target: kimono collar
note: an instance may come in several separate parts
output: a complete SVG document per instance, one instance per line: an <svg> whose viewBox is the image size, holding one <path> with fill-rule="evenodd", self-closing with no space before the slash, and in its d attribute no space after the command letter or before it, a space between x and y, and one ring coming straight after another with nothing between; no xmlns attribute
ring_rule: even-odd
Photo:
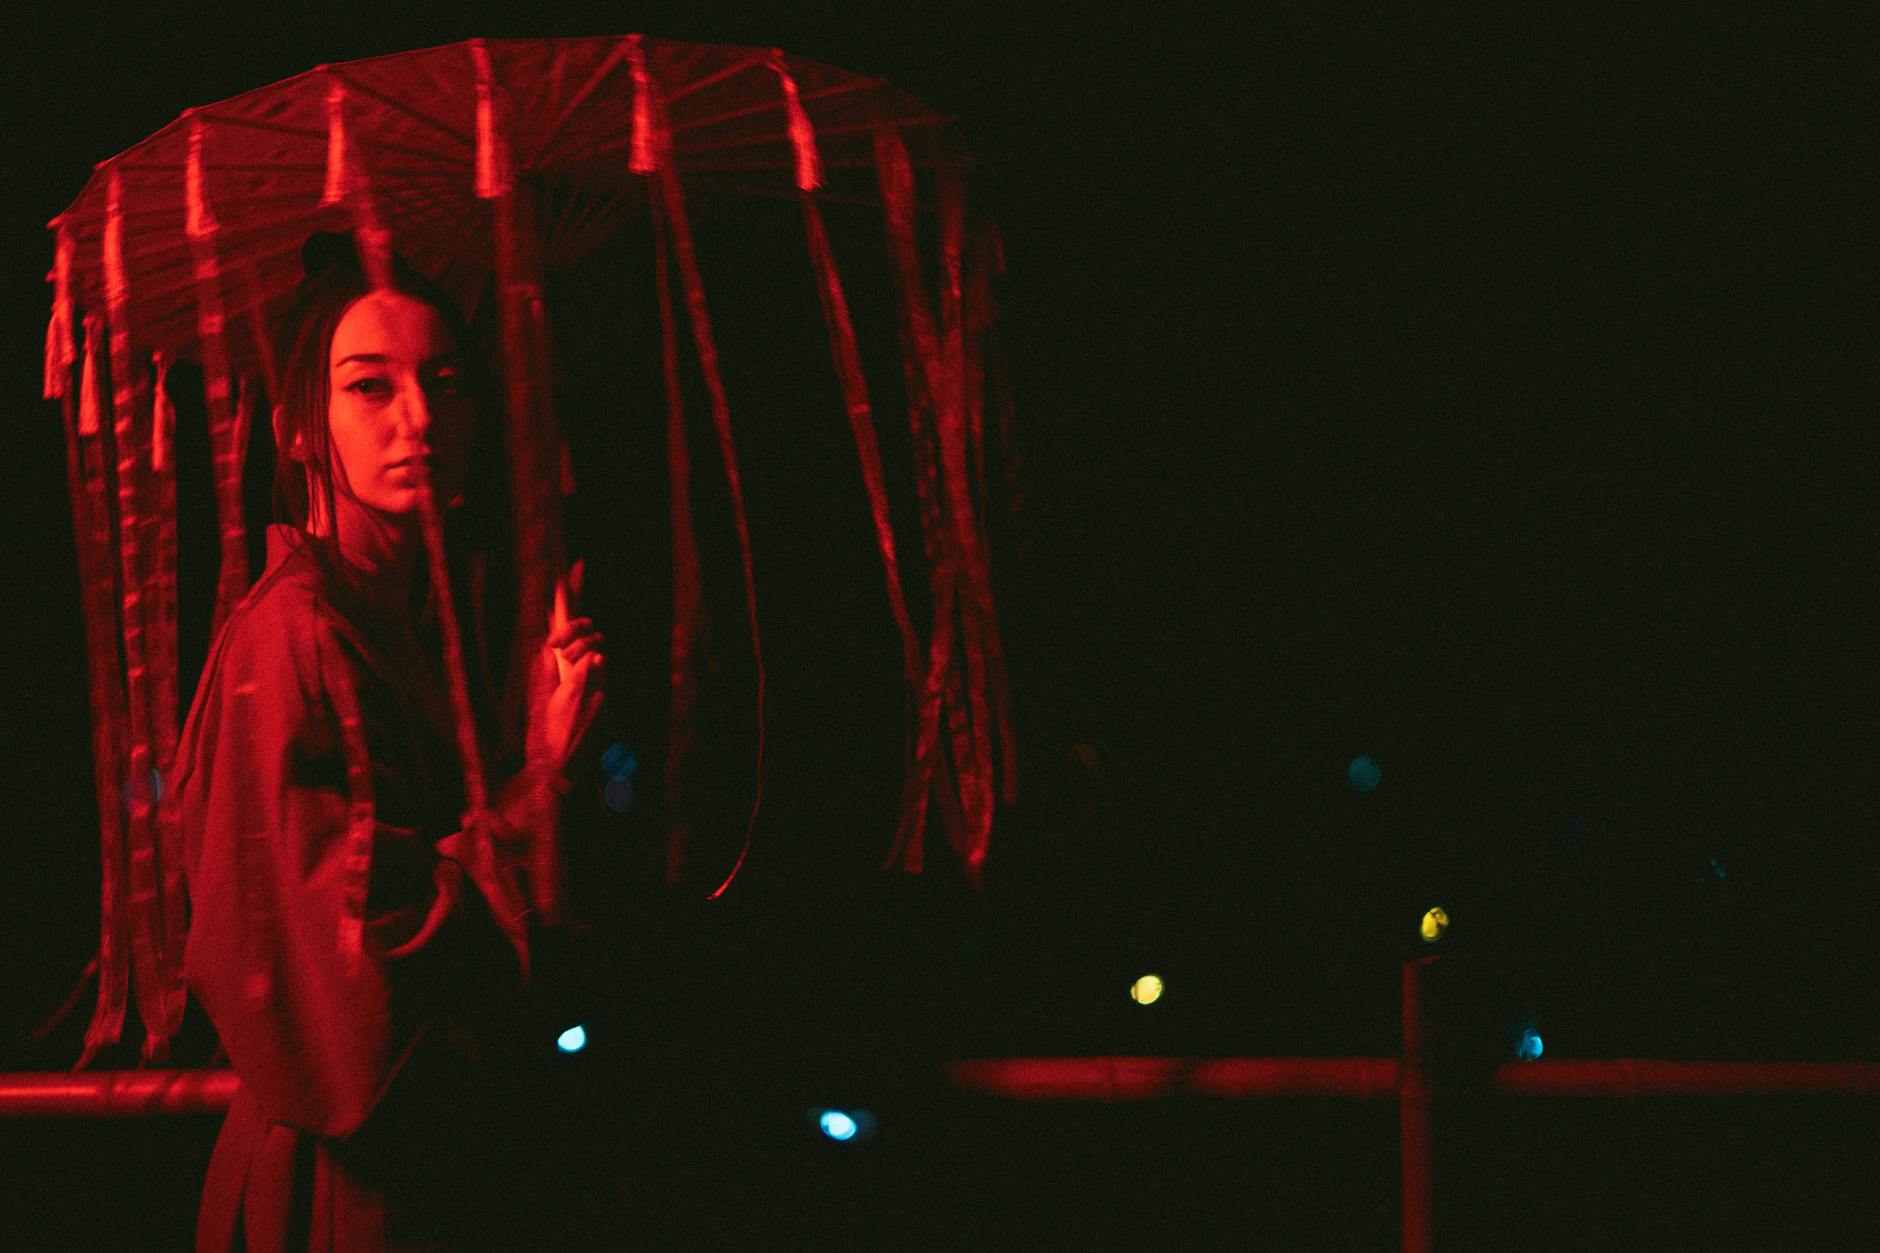
<svg viewBox="0 0 1880 1253"><path fill-rule="evenodd" d="M305 548L328 578L342 580L344 598L353 609L365 611L380 626L387 627L402 623L407 628L415 628L419 621L428 619L429 595L425 597L426 611L422 613L412 610L407 599L412 588L386 570L343 557L329 541L321 540L289 524L273 523L267 527L267 568L271 571L297 549ZM343 569L333 568L336 561L343 563Z"/></svg>

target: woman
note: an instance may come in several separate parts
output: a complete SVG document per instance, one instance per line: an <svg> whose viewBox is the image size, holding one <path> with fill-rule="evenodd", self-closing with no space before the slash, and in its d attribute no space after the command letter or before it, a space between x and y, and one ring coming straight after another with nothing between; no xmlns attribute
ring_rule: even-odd
<svg viewBox="0 0 1880 1253"><path fill-rule="evenodd" d="M463 328L447 300L402 268L394 290L372 291L341 237L316 237L305 252L308 274L285 341L281 404L276 411L278 523L269 528L267 569L217 637L183 732L174 791L185 834L192 914L185 972L243 1083L212 1155L198 1223L199 1250L490 1248L516 1239L514 1171L530 1120L504 1114L505 1028L527 968L525 866L530 840L553 839L565 765L598 709L604 660L591 621L568 616L580 569L560 583L538 674L530 678L523 766L469 822L422 529L423 492L461 515L472 462L475 416Z"/></svg>

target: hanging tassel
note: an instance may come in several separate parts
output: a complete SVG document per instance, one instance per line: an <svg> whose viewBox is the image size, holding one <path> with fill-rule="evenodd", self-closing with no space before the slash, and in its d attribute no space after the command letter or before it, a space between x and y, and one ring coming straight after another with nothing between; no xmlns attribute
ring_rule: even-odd
<svg viewBox="0 0 1880 1253"><path fill-rule="evenodd" d="M349 668L343 664L335 668L335 681L330 690L338 720L347 775L348 809L344 850L341 861L343 904L336 941L337 950L348 974L357 974L363 965L363 933L370 873L375 812L372 765L366 744L356 690Z"/></svg>
<svg viewBox="0 0 1880 1253"><path fill-rule="evenodd" d="M65 431L67 478L81 585L95 790L100 823L101 885L97 999L76 1069L82 1069L105 1047L120 1038L128 993L128 956L125 935L124 830L119 787L123 776L120 753L126 726L115 635L115 612L110 599L109 526L105 496L105 471L98 418L95 344L104 332L96 316L86 318L86 364L76 413L72 396L64 396L61 410ZM86 404L91 408L92 431L84 432L80 416Z"/></svg>
<svg viewBox="0 0 1880 1253"><path fill-rule="evenodd" d="M391 288L391 238L377 216L367 172L351 140L346 121L346 93L343 83L326 67L322 67L331 76L326 99L328 134L326 178L321 204L323 208L344 204L352 210L354 240L363 272L376 290Z"/></svg>
<svg viewBox="0 0 1880 1253"><path fill-rule="evenodd" d="M443 636L445 668L466 802L462 823L471 856L466 868L485 895L493 919L517 953L522 976L526 982L530 974L530 954L527 940L526 907L513 894L500 890L506 878L494 855L493 840L481 751L469 695L459 622L457 617L444 544L443 527L434 498L427 483L420 492L421 522L428 561L430 583Z"/></svg>
<svg viewBox="0 0 1880 1253"><path fill-rule="evenodd" d="M475 39L469 44L476 74L476 153L475 196L480 199L493 199L508 193L512 186L512 172L507 137L498 124L492 66L485 40Z"/></svg>
<svg viewBox="0 0 1880 1253"><path fill-rule="evenodd" d="M100 435L102 422L99 373L98 340L102 332L98 319L87 317L83 364L80 385L80 404L78 418L78 433L88 438Z"/></svg>
<svg viewBox="0 0 1880 1253"><path fill-rule="evenodd" d="M712 422L724 468L738 538L747 613L756 669L757 709L756 777L754 795L743 847L728 876L708 898L715 899L722 895L740 870L749 848L762 798L764 779L766 677L762 654L748 523L732 435L729 412L700 273L686 215L683 193L676 170L669 159L661 164L657 180L673 253L684 288L694 344L710 402ZM655 108L661 152L669 155L668 139L659 109Z"/></svg>
<svg viewBox="0 0 1880 1253"><path fill-rule="evenodd" d="M667 407L666 442L674 600L670 647L670 719L664 773L667 806L672 819L667 834L665 877L669 886L679 886L690 825L684 786L685 765L696 738L695 714L698 686L695 653L705 625L696 525L691 502L691 460L686 436L684 405L678 369L677 338L665 228L656 190L649 184L650 216L653 224L657 288L661 330L661 360Z"/></svg>
<svg viewBox="0 0 1880 1253"><path fill-rule="evenodd" d="M252 262L243 262L244 294L250 333L256 358L262 367L261 379L271 400L282 395L274 350L273 339L265 323L265 304L258 279Z"/></svg>
<svg viewBox="0 0 1880 1253"><path fill-rule="evenodd" d="M349 150L345 116L345 89L337 78L330 78L326 95L327 141L325 180L320 207L332 207L345 203L351 195ZM321 66L322 71L330 72L327 67Z"/></svg>
<svg viewBox="0 0 1880 1253"><path fill-rule="evenodd" d="M238 383L234 436L234 460L238 466L245 464L255 402L255 386L244 377Z"/></svg>
<svg viewBox="0 0 1880 1253"><path fill-rule="evenodd" d="M985 395L986 387L984 341L993 317L988 258L989 249L985 222L976 218L972 231L968 258L965 297L965 397L968 408L968 435L975 505L979 515L989 514L990 491L986 479L985 450Z"/></svg>
<svg viewBox="0 0 1880 1253"><path fill-rule="evenodd" d="M899 860L905 873L920 873L924 865L924 831L929 800L937 793L950 843L959 844L963 821L939 736L948 677L953 671L955 566L945 535L931 392L923 374L924 360L916 345L915 303L904 299L896 302L896 309L922 537L933 597L932 635L919 691L914 775L907 791L913 802L906 807L883 869ZM878 160L884 191L883 204L890 221L889 240L892 245L912 231L912 190L905 166ZM905 231L893 225L905 218Z"/></svg>
<svg viewBox="0 0 1880 1253"><path fill-rule="evenodd" d="M784 95L789 137L794 147L796 186L803 191L810 191L823 186L823 172L811 124L801 102L797 85L787 67L782 50L773 48L770 55L770 67L778 74Z"/></svg>
<svg viewBox="0 0 1880 1253"><path fill-rule="evenodd" d="M247 557L241 495L241 458L236 446L231 374L217 237L220 229L207 194L203 172L204 128L199 114L192 117L189 154L187 231L191 247L206 410L208 416L219 533L219 572L211 628L212 640L247 587Z"/></svg>
<svg viewBox="0 0 1880 1253"><path fill-rule="evenodd" d="M157 843L151 799L152 743L151 696L146 633L149 559L146 543L149 462L135 425L142 412L129 323L129 291L123 252L123 209L121 180L115 168L108 179L103 245L107 324L113 381L113 434L117 457L119 565L122 582L122 622L129 718L128 786L130 799L128 861L133 989L146 1030L146 1060L157 1041L155 1033L164 1017L160 991L161 943L158 932Z"/></svg>
<svg viewBox="0 0 1880 1253"><path fill-rule="evenodd" d="M206 239L219 230L219 224L213 214L206 192L203 159L204 132L201 115L192 109L189 135L185 185L186 189L186 236L192 240Z"/></svg>
<svg viewBox="0 0 1880 1253"><path fill-rule="evenodd" d="M963 741L956 735L956 743L970 753L970 758L956 758L969 825L964 847L957 849L966 857L969 876L976 877L984 856L993 816L993 776L987 676L989 576L971 498L965 390L966 374L962 265L964 214L963 174L958 168L947 168L937 174L941 253L941 378L947 393L938 407L942 476L955 544L962 561L961 632L966 671L962 684L967 722Z"/></svg>
<svg viewBox="0 0 1880 1253"><path fill-rule="evenodd" d="M161 351L153 354L155 381L152 436L151 469L160 474L169 469L170 445L174 422L174 408L167 389L169 365Z"/></svg>
<svg viewBox="0 0 1880 1253"><path fill-rule="evenodd" d="M990 272L996 261L996 236L983 218L976 223L968 277L965 314L966 396L969 407L971 448L978 514L977 539L986 560L990 561L989 521L991 492L985 476L984 394L986 389L986 344L995 315L990 286ZM1017 803L1017 749L1013 723L1013 703L996 611L988 577L985 592L987 675L992 701L999 759L1000 799L1007 805ZM1009 429L1009 415L1001 414L1002 421Z"/></svg>
<svg viewBox="0 0 1880 1253"><path fill-rule="evenodd" d="M421 520L429 567L431 590L435 599L444 645L444 660L468 812L473 813L487 807L487 794L475 724L469 698L459 623L456 614L444 546L442 523L428 482L420 490Z"/></svg>
<svg viewBox="0 0 1880 1253"><path fill-rule="evenodd" d="M71 368L76 358L73 340L71 281L72 241L62 219L55 219L55 263L48 277L54 288L53 304L48 324L44 363L43 397L47 399L61 399L67 395Z"/></svg>
<svg viewBox="0 0 1880 1253"><path fill-rule="evenodd" d="M180 1026L185 1000L182 965L185 919L182 837L179 812L168 803L166 781L172 778L178 735L177 544L176 476L174 458L174 408L167 386L169 364L159 353L153 419L152 469L156 500L148 520L153 533L154 566L151 578L148 661L151 668L152 697L150 733L154 750L153 768L155 844L160 874L158 889L158 950L160 982L154 996L161 1008L157 1020L147 1024L146 1056L152 1060L166 1056L169 1042Z"/></svg>
<svg viewBox="0 0 1880 1253"><path fill-rule="evenodd" d="M959 614L959 644L965 674L937 665L930 669L929 686L938 680L946 684L945 712L965 827L950 834L973 885L979 887L993 819L992 740L988 699L988 634L993 631L987 565L971 503L963 382L965 376L960 258L963 195L956 171L943 171L940 181L942 252L941 327L936 329L923 287L913 221L913 175L898 131L884 120L875 127L875 148L903 329L904 365L916 403L910 405L910 419L921 416L918 393L924 390L930 403L938 465L939 509L924 511L924 522L938 522L938 533L929 535L936 593L936 641L951 625L938 611L949 598ZM943 596L942 582L953 584Z"/></svg>
<svg viewBox="0 0 1880 1253"><path fill-rule="evenodd" d="M528 216L529 200L513 191L492 201L505 395L509 417L507 433L516 542L517 627L513 640L505 724L518 730L529 677L539 662L556 573L564 566L561 499L553 490L556 452L552 396L546 379L545 332L541 314L541 272ZM544 922L558 922L561 910L559 845L550 839L535 841L529 873L533 909ZM548 822L553 801L544 780L529 793L529 826Z"/></svg>
<svg viewBox="0 0 1880 1253"><path fill-rule="evenodd" d="M627 54L634 95L629 172L643 175L652 173L657 165L651 93L651 81L645 61L642 34L627 35Z"/></svg>
<svg viewBox="0 0 1880 1253"><path fill-rule="evenodd" d="M801 195L807 238L833 359L843 395L869 501L878 549L882 556L891 613L901 636L908 722L904 752L904 785L901 809L901 830L911 829L922 802L916 790L916 715L922 690L922 670L919 646L906 606L872 411L854 329L816 198L806 190Z"/></svg>

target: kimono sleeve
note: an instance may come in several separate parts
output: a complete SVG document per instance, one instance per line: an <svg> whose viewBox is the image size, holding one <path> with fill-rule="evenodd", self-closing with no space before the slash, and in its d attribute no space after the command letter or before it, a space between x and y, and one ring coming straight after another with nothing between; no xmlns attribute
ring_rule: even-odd
<svg viewBox="0 0 1880 1253"><path fill-rule="evenodd" d="M442 982L460 982L466 956L490 952L468 942L471 933L491 934L478 893L466 885L466 871L418 831L378 822L370 807L371 783L349 767L343 711L359 675L342 638L312 612L232 619L215 652L179 747L176 792L185 837L192 912L185 975L264 1118L327 1137L349 1137L365 1121L436 1016L428 992Z"/></svg>

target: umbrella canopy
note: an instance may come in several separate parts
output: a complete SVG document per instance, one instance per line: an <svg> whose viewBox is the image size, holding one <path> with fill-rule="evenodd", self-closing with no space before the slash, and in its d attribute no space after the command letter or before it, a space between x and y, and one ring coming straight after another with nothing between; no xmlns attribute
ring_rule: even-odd
<svg viewBox="0 0 1880 1253"><path fill-rule="evenodd" d="M51 224L56 240L44 393L63 402L69 483L82 572L104 868L99 1000L86 1054L117 1038L132 985L154 1059L180 1021L183 919L180 834L160 794L177 742L176 507L169 364L201 362L222 542L215 626L248 588L241 476L255 396L278 396L269 329L301 280L303 244L317 231L349 231L374 281L389 282L394 253L470 307L493 290L500 324L517 587L512 677L535 655L562 554L561 492L569 473L552 406L543 276L578 262L632 223L645 227L658 274L674 575L671 722L663 779L673 817L666 865L677 883L689 827L682 783L698 686L694 650L704 623L678 342L685 331L706 398L736 530L757 685L756 773L743 849L712 895L724 892L748 851L762 793L764 667L750 545L730 411L686 204L704 192L798 201L835 371L868 495L890 612L900 636L909 714L901 816L886 864L918 872L930 805L976 886L987 854L996 790L1013 799L1015 754L985 533L987 393L1009 435L1005 391L983 364L993 314L988 275L1002 263L992 226L965 205L966 150L951 122L888 84L765 49L689 45L630 37L465 43L329 66L196 110L98 168L75 202ZM871 404L848 306L818 205L831 199L879 206L887 240L932 619L923 632L909 617ZM444 638L472 810L483 801L457 635L448 622ZM542 915L556 914L554 849L544 848L533 878ZM431 561L441 605L451 605L443 561ZM434 511L426 509L427 545L442 554Z"/></svg>
<svg viewBox="0 0 1880 1253"><path fill-rule="evenodd" d="M685 44L631 36L572 39L475 41L325 66L184 114L152 136L100 165L54 226L72 246L71 292L84 307L102 310L106 295L104 238L114 180L119 188L127 316L142 348L189 358L200 351L191 233L213 228L231 314L242 318L251 302L278 311L301 277L300 248L313 230L349 230L356 220L352 194L359 180L402 257L468 304L496 266L490 190L508 176L526 179L536 200L543 265L551 271L572 264L644 209L643 175L650 171L655 109L663 109L671 165L689 189L794 198L799 180L799 147L790 122L798 114L811 128L824 197L875 197L875 130L884 123L899 130L914 168L967 160L966 148L952 122L886 82L765 49ZM261 370L251 336L229 341L234 367Z"/></svg>

